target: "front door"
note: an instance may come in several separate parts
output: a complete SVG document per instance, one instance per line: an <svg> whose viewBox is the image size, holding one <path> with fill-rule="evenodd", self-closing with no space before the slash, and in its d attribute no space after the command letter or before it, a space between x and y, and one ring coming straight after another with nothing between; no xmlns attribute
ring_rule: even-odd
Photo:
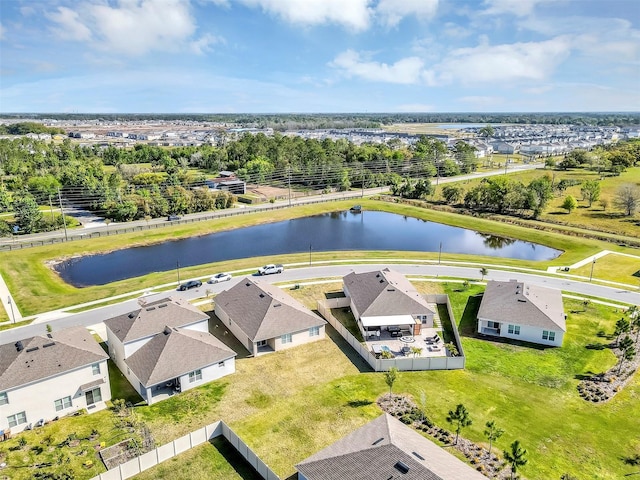
<svg viewBox="0 0 640 480"><path fill-rule="evenodd" d="M86 402L87 406L93 405L93 404L102 400L100 388L95 388L95 389L85 392Z"/></svg>

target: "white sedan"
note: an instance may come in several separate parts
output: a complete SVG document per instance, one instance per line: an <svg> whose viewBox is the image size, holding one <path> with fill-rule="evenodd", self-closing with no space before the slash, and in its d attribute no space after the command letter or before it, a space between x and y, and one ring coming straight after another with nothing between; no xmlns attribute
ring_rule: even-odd
<svg viewBox="0 0 640 480"><path fill-rule="evenodd" d="M231 280L231 275L227 273L220 273L211 277L208 283L213 284Z"/></svg>

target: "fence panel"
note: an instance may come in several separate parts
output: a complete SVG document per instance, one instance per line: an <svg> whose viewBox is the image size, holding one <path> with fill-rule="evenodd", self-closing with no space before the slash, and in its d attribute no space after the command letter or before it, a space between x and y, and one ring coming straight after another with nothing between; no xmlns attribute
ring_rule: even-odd
<svg viewBox="0 0 640 480"><path fill-rule="evenodd" d="M161 446L156 449L157 455L158 463L160 463L175 456L175 451L173 442L169 443Z"/></svg>
<svg viewBox="0 0 640 480"><path fill-rule="evenodd" d="M158 464L157 455L155 450L142 454L139 458L139 463L140 471L146 470Z"/></svg>
<svg viewBox="0 0 640 480"><path fill-rule="evenodd" d="M121 477L124 480L132 477L140 473L140 469L138 460L139 459L135 458L124 463L119 466Z"/></svg>
<svg viewBox="0 0 640 480"><path fill-rule="evenodd" d="M196 431L190 433L190 443L192 447L194 447L203 443L207 441L206 427L204 427Z"/></svg>
<svg viewBox="0 0 640 480"><path fill-rule="evenodd" d="M187 435L178 438L173 441L174 445L175 453L176 455L190 449L192 446L190 442L190 437L187 433Z"/></svg>

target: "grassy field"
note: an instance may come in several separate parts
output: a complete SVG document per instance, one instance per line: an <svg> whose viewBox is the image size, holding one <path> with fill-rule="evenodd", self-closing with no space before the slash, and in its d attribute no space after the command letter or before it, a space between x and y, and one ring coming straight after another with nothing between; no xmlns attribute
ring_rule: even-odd
<svg viewBox="0 0 640 480"><path fill-rule="evenodd" d="M640 284L640 251L637 256L633 257L625 255L611 254L598 258L593 266L593 277L598 278L615 281L622 281L627 284L634 285ZM591 276L592 264L589 263L581 267L573 269L568 273L587 277Z"/></svg>
<svg viewBox="0 0 640 480"><path fill-rule="evenodd" d="M465 371L401 372L393 391L412 395L416 399L426 396L426 412L436 423L446 428L445 414L459 402L467 407L474 422L462 435L482 444L484 423L493 419L507 433L495 443L499 452L517 438L529 452L529 463L521 472L529 479L557 479L567 471L578 478L615 479L633 470L622 460L640 452L640 402L640 382L637 377L607 404L589 404L578 397L576 386L580 375L605 370L616 362L609 349L586 348L608 340L599 335L612 333L620 312L592 303L587 308L579 301L565 301L568 329L563 348L555 349L494 342L476 338L472 331L481 285L472 285L464 292L459 283L415 282L420 291L444 291L450 294L468 360ZM325 340L251 359L213 317L211 331L239 352L235 374L148 407L133 407L135 421L147 424L159 445L221 418L227 423L284 479L294 472L294 464L381 414L374 401L387 390L382 374L374 373L329 326ZM114 428L113 413L106 411L61 420L24 435L29 445L26 449L10 450L18 445L15 438L0 445L0 451L7 453L9 465L43 462L48 458L29 449L51 434L56 445L73 431L83 438L95 427L107 441L109 430ZM141 478L166 478L170 472L189 471L189 478L207 478L207 471L227 472L225 462L208 446L173 461ZM310 307L327 294L339 290L339 282L288 291ZM99 465L85 471L82 465L93 453L77 457L74 450L56 450L55 455L66 455L72 460L58 468L73 469L77 479L88 478L101 471ZM113 395L136 399L131 389L112 372ZM11 479L31 478L34 469L11 469Z"/></svg>
<svg viewBox="0 0 640 480"><path fill-rule="evenodd" d="M171 239L207 234L212 232L328 212L348 209L354 202L344 201L298 207L271 212L267 215L258 213L184 225L158 230L148 231L0 253L0 271L23 314L28 315L121 294L175 281L175 271L154 273L101 286L76 288L64 283L51 267L53 262L76 256L99 253L130 246L155 243ZM486 233L531 241L553 247L566 252L557 259L547 262L531 262L491 257L476 257L460 254L448 254L443 256L443 261L478 261L487 265L500 264L544 269L548 266L570 264L606 248L619 251L633 252L633 250L609 243L560 235L555 233L539 231L478 218L431 210L413 206L365 199L360 202L365 209L385 211L476 230ZM294 254L275 257L234 260L185 268L180 268L184 278L210 275L214 271L235 271L254 268L258 265L272 261L284 263L307 262L307 254ZM313 261L343 259L394 258L437 259L437 252L314 252Z"/></svg>
<svg viewBox="0 0 640 480"><path fill-rule="evenodd" d="M640 185L640 167L631 168L617 177L611 176L605 177L600 181L601 189L600 198L608 200L608 206L605 211L597 200L591 207L583 200L580 191L580 185L571 186L563 193L555 197L541 215L540 220L607 232L640 238L640 221L638 217L625 217L614 205L616 191L621 185L629 183ZM578 181L597 180L601 177L596 172L580 169L566 171L552 170L536 170L509 174L511 179L521 181L526 184L536 178L546 175L551 175L555 183L565 179ZM571 195L578 200L579 207L570 213L560 207L567 195ZM464 180L462 184L466 192L482 180ZM436 191L435 200L441 200L441 187Z"/></svg>

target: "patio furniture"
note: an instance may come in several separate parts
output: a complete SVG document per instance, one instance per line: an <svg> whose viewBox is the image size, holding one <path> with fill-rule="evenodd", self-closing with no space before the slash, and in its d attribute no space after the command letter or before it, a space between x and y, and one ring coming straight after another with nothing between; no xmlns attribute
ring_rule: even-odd
<svg viewBox="0 0 640 480"><path fill-rule="evenodd" d="M407 343L411 343L415 342L415 338L411 336L403 336L400 338L401 342Z"/></svg>
<svg viewBox="0 0 640 480"><path fill-rule="evenodd" d="M409 354L411 350L410 351L410 347L406 346L403 346L401 350L402 352L405 356Z"/></svg>

